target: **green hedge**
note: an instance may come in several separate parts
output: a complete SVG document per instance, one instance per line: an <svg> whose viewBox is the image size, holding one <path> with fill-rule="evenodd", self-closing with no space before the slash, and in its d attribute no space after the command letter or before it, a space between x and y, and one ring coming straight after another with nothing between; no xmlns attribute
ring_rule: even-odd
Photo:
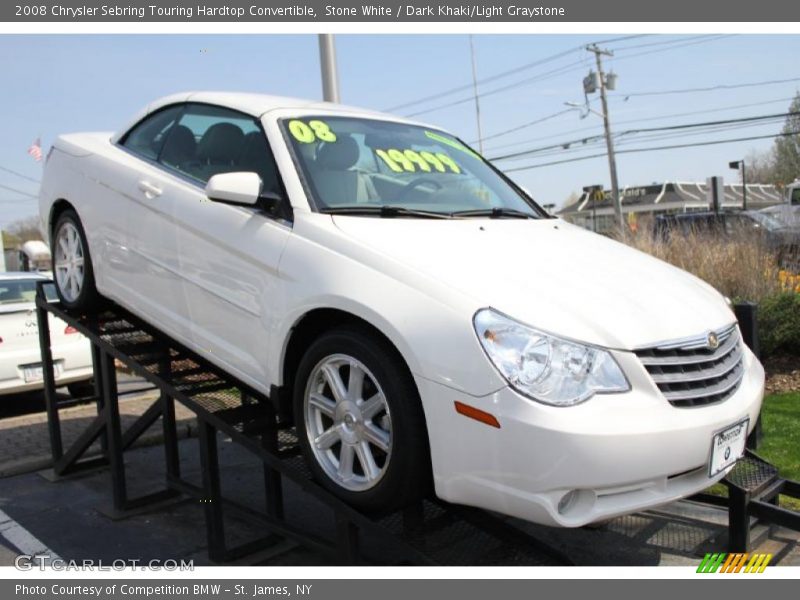
<svg viewBox="0 0 800 600"><path fill-rule="evenodd" d="M758 312L759 332L761 353L765 357L773 356L779 354L791 354L800 356L800 294L789 292L768 296L759 305Z"/></svg>

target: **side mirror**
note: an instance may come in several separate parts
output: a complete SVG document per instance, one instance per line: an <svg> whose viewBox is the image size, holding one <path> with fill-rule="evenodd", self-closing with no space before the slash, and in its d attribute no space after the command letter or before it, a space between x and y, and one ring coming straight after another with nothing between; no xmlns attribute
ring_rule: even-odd
<svg viewBox="0 0 800 600"><path fill-rule="evenodd" d="M254 172L230 172L213 175L208 181L205 189L206 195L210 200L238 206L255 207L258 203L261 196L262 182L258 174Z"/></svg>

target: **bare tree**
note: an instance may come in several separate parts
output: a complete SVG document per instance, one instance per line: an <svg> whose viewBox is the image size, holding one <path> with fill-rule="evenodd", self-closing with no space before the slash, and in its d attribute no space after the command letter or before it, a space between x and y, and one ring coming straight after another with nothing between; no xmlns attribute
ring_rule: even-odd
<svg viewBox="0 0 800 600"><path fill-rule="evenodd" d="M745 157L746 167L746 177L748 183L770 184L774 184L778 183L778 177L775 166L775 153L773 148L763 152L752 151ZM741 181L741 171L739 176Z"/></svg>
<svg viewBox="0 0 800 600"><path fill-rule="evenodd" d="M39 227L39 220L37 216L30 216L13 222L8 226L6 231L18 240L19 244L32 240L41 240L42 236Z"/></svg>
<svg viewBox="0 0 800 600"><path fill-rule="evenodd" d="M748 182L756 183L773 184L780 188L800 177L800 93L798 93L790 104L787 118L781 131L783 135L775 140L771 149L764 152L752 152L746 157L747 173Z"/></svg>

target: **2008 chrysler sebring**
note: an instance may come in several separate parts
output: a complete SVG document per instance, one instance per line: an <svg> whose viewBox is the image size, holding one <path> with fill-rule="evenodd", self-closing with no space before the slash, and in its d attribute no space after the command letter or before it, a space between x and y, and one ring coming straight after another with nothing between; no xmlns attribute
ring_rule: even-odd
<svg viewBox="0 0 800 600"><path fill-rule="evenodd" d="M698 491L723 477L743 451L745 438L757 419L763 394L764 370L743 342L725 298L693 276L615 242L548 216L528 195L457 138L434 127L339 105L248 94L184 93L153 102L120 132L61 135L48 156L41 193L41 220L53 248L56 288L66 308L85 308L102 297L109 297L257 389L288 399L308 463L323 486L360 508L379 512L400 506L432 488L441 498L552 525L575 526L664 503Z"/></svg>

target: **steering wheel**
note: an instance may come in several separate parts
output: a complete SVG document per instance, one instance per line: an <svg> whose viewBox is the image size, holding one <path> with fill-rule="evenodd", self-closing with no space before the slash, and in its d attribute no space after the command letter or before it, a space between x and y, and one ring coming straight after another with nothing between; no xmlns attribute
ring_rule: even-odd
<svg viewBox="0 0 800 600"><path fill-rule="evenodd" d="M395 202L402 202L411 191L424 184L429 184L435 187L437 191L441 190L443 186L437 181L428 177L418 177L407 184L399 193L395 199Z"/></svg>

